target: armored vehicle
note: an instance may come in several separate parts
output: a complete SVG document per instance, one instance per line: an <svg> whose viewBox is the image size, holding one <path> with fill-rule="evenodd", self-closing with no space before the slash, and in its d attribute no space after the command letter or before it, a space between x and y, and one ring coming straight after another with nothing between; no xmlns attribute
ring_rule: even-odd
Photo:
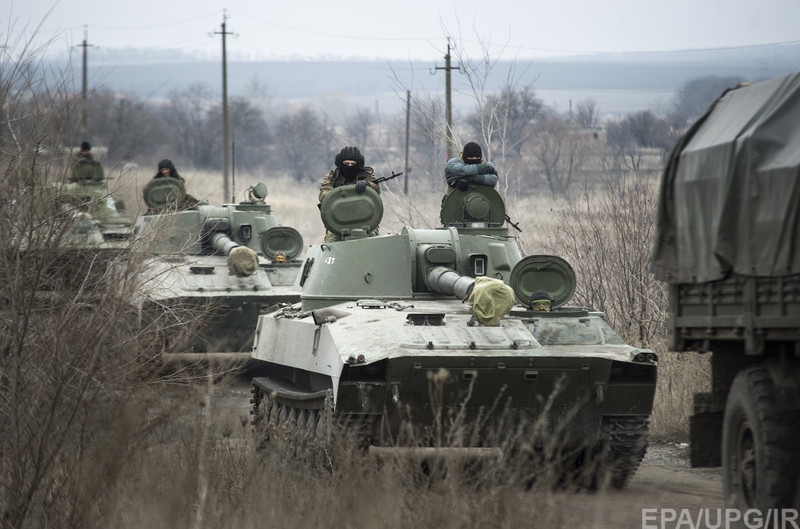
<svg viewBox="0 0 800 529"><path fill-rule="evenodd" d="M75 234L72 238L76 246L90 246L102 249L121 249L127 247L127 242L132 233L133 221L127 212L124 201L112 191L107 175L99 162L105 157L107 151L106 147L91 147L92 153L98 157L97 161L89 155L89 160L78 156L78 147L74 147L60 151L70 162L71 175L68 183L53 184L52 191L56 200L64 210L73 213L76 219ZM84 163L91 167L88 174L75 167L88 167Z"/></svg>
<svg viewBox="0 0 800 529"><path fill-rule="evenodd" d="M293 228L280 225L266 202L267 188L263 183L248 188L246 201L220 206L201 204L184 210L170 209L169 204L179 204L175 179L163 178L158 186L148 186L144 199L150 209L164 212L140 217L135 226L136 244L143 244L147 258L140 274L140 306L144 329L155 329L163 335L164 361L187 362L215 358L224 362L235 362L248 358L259 313L263 310L299 301L301 295L293 287L302 262L297 259L303 249L302 236Z"/></svg>
<svg viewBox="0 0 800 529"><path fill-rule="evenodd" d="M11 221L9 241L20 250L20 255L37 256L41 263L46 263L42 268L44 275L42 283L48 291L62 291L75 288L87 293L128 247L128 240L132 232L133 222L119 207L123 203L111 197L105 181L86 183L77 182L65 183L47 182L40 186L30 186L17 200L9 201L16 221Z"/></svg>
<svg viewBox="0 0 800 529"><path fill-rule="evenodd" d="M800 72L785 77L734 87L722 94L685 134L674 148L662 177L651 268L656 278L668 283L671 350L711 352L711 392L695 395L694 412L690 422L691 462L693 466L722 466L726 506L744 511L759 509L764 513L800 505L800 311L800 93Z"/></svg>
<svg viewBox="0 0 800 529"><path fill-rule="evenodd" d="M626 485L644 454L656 380L656 359L652 352L625 345L597 312L564 307L575 291L575 275L569 264L558 256L540 255L524 257L507 228L504 201L492 187L472 186L466 191L454 190L442 201L440 229L404 228L400 234L367 237L381 219L380 197L369 188L360 196L349 185L334 189L322 203L323 223L344 240L309 247L297 284L302 288L301 302L259 317L252 357L264 364L265 376L253 379L254 427L269 440L277 429L289 430L298 447L327 446L331 423L339 419L357 435L352 444L373 453L431 450L438 454L499 452L510 467L524 463L519 447L532 446L540 453L549 449L576 465L585 464L591 485L606 479L617 488ZM529 300L533 291L546 289L553 297L553 312L531 312Z"/></svg>
<svg viewBox="0 0 800 529"><path fill-rule="evenodd" d="M105 181L98 182L71 182L62 186L59 193L59 200L63 201L66 207L74 208L86 223L91 221L94 231L98 232L102 239L92 238L98 246L108 248L119 248L125 246L132 233L133 225L133 220L127 213L124 202L110 194Z"/></svg>

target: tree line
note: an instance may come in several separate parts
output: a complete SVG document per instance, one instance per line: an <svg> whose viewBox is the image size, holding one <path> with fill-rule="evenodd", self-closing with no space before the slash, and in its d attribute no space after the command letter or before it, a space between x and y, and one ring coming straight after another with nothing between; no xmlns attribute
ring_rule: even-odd
<svg viewBox="0 0 800 529"><path fill-rule="evenodd" d="M475 102L473 108L457 111L453 118L455 153L465 141L477 140L502 172L504 195L545 190L555 196L567 197L591 184L595 175L639 170L663 163L679 136L725 88L741 83L741 78L708 76L687 81L665 111L649 110L638 111L616 120L601 120L601 110L593 99L579 101L568 112L559 112L540 101L533 85L517 86L511 77L500 92L486 92L483 87L490 72L471 69L467 74ZM0 149L13 152L14 144L26 136L46 147L53 136L43 131L60 130L77 145L85 139L107 148L106 164L120 164L132 161L146 168L162 158L171 158L182 168L213 170L222 168L222 104L211 87L198 83L170 93L167 102L155 102L105 87L88 93L88 120L84 139L79 128L82 101L63 87L39 87L35 70L16 76L17 83L2 90L3 125L0 129ZM262 173L268 176L286 175L302 183L316 183L332 165L333 155L344 145L357 145L366 153L367 161L383 170L401 170L405 159L406 113L383 120L371 108L360 106L350 109L339 122L311 103L282 107L270 101L263 86L249 86L248 95L230 98L228 108L234 169ZM448 143L442 94L421 93L411 99L409 150L410 175L416 186L429 190L439 187ZM51 117L42 110L56 101L67 110Z"/></svg>

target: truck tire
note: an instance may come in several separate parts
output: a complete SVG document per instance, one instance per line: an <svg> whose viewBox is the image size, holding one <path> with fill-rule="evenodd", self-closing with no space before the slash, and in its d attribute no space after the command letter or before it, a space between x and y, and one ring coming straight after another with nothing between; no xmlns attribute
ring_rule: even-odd
<svg viewBox="0 0 800 529"><path fill-rule="evenodd" d="M798 484L798 433L797 412L785 409L779 405L775 393L775 387L766 366L757 365L740 372L734 380L728 396L723 423L722 455L723 485L726 507L739 510L743 513L750 509L757 509L764 513L769 509L792 508Z"/></svg>

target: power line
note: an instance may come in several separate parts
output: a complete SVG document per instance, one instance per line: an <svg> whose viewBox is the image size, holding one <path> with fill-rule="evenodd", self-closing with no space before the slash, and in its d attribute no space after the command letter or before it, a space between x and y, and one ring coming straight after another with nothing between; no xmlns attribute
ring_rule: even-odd
<svg viewBox="0 0 800 529"><path fill-rule="evenodd" d="M128 30L135 31L173 27L209 18L218 14L218 11L214 11L216 12L199 15L193 18L159 24L139 26L111 26L93 25L93 29L111 30L118 31L123 30L127 31ZM74 27L66 29L74 29Z"/></svg>
<svg viewBox="0 0 800 529"><path fill-rule="evenodd" d="M647 50L625 51L589 50L546 48L505 45L495 45L474 40L462 39L465 42L495 47L500 47L521 50L560 53L593 54L594 55L627 55L660 54L699 53L706 52L742 50L747 49L800 44L800 40L785 41L755 44L718 47L698 48L690 48L666 50Z"/></svg>

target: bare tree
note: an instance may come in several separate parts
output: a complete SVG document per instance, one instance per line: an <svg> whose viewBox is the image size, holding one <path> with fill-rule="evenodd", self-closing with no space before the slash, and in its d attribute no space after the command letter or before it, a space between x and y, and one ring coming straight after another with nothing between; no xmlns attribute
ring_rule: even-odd
<svg viewBox="0 0 800 529"><path fill-rule="evenodd" d="M742 77L734 76L721 77L711 75L691 79L684 84L674 99L673 104L674 113L673 120L679 128L687 127L704 113L712 102L722 94L726 89L734 87L743 81Z"/></svg>
<svg viewBox="0 0 800 529"><path fill-rule="evenodd" d="M584 128L595 128L598 124L598 120L599 110L596 103L593 99L587 99L576 103L574 118L578 126Z"/></svg>
<svg viewBox="0 0 800 529"><path fill-rule="evenodd" d="M534 124L542 111L544 105L535 95L533 87L529 85L519 89L511 84L507 83L498 94L487 94L485 104L478 107L485 115L475 114L469 117L469 122L479 136L488 136L490 145L506 145L506 155L511 156L521 156L521 148L531 136Z"/></svg>
<svg viewBox="0 0 800 529"><path fill-rule="evenodd" d="M611 170L616 171L623 169L638 171L640 167L642 159L642 152L635 138L632 130L622 121L618 122L610 122L606 124L606 137L607 145L611 152Z"/></svg>
<svg viewBox="0 0 800 529"><path fill-rule="evenodd" d="M123 95L106 89L94 91L89 95L88 103L92 110L89 114L88 124L89 138L95 145L107 146L107 160L113 161L125 159L129 160L148 156L155 157L163 150L163 145L172 142L172 137L166 134L164 120L160 119L154 108L135 96Z"/></svg>
<svg viewBox="0 0 800 529"><path fill-rule="evenodd" d="M270 161L270 157L273 153L269 148L272 142L272 137L270 133L262 110L251 103L249 99L236 97L230 100L228 113L232 136L232 142L235 149L233 161L236 167L246 169L254 169L262 166ZM221 105L216 105L208 112L208 119L210 123L220 123L222 119L221 114ZM221 153L219 157L214 159L215 165L222 164Z"/></svg>
<svg viewBox="0 0 800 529"><path fill-rule="evenodd" d="M299 181L310 182L321 181L322 177L327 169L332 163L334 156L332 139L333 133L319 114L308 105L286 112L276 123L274 146L276 150L275 165L284 169L293 177Z"/></svg>
<svg viewBox="0 0 800 529"><path fill-rule="evenodd" d="M358 106L355 111L355 114L348 117L345 122L344 129L344 140L362 148L366 146L371 135L371 130L377 121L374 114L368 107Z"/></svg>
<svg viewBox="0 0 800 529"><path fill-rule="evenodd" d="M658 149L663 162L673 147L678 136L679 132L670 126L666 120L657 116L650 109L630 114L618 122L607 123L607 143L616 159L615 164L636 171L641 169L643 149Z"/></svg>
<svg viewBox="0 0 800 529"><path fill-rule="evenodd" d="M529 144L530 151L544 177L548 187L553 197L560 196L569 197L570 188L581 171L588 155L591 151L586 147L586 137L570 125L569 119L553 113L549 113L539 119L535 132Z"/></svg>
<svg viewBox="0 0 800 529"><path fill-rule="evenodd" d="M165 112L166 131L180 158L193 166L202 168L217 167L221 149L218 138L218 122L212 123L209 119L209 112L214 106L212 99L213 94L207 86L198 83L180 91L173 91L170 95L170 105Z"/></svg>
<svg viewBox="0 0 800 529"><path fill-rule="evenodd" d="M514 201L530 184L530 168L524 164L521 155L525 145L530 139L545 108L536 96L532 85L520 86L516 62L504 75L503 88L496 93L489 89L496 76L496 68L501 55L493 56L489 53L489 46L481 40L483 56L476 60L464 55L460 46L455 46L455 56L463 71L476 106L470 126L477 138L469 137L485 146L485 155L498 169L499 181L497 189L506 199L507 204L512 210ZM464 127L456 127L457 131L464 131Z"/></svg>

